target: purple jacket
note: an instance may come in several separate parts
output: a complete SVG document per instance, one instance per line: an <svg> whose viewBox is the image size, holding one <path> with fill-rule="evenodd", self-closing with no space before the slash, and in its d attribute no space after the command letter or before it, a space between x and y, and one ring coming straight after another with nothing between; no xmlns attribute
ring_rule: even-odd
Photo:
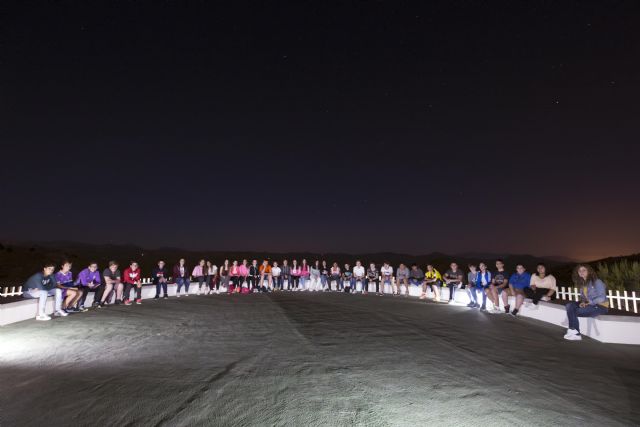
<svg viewBox="0 0 640 427"><path fill-rule="evenodd" d="M84 286L93 287L97 286L101 284L101 276L98 270L92 272L87 268L79 273L75 283Z"/></svg>
<svg viewBox="0 0 640 427"><path fill-rule="evenodd" d="M60 271L58 271L55 275L56 283L59 284L66 284L70 282L73 282L73 275L71 271L69 271L65 274Z"/></svg>

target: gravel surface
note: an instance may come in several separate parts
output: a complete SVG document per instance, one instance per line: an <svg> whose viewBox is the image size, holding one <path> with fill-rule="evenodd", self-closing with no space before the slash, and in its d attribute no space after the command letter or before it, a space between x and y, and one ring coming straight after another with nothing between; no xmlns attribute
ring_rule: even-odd
<svg viewBox="0 0 640 427"><path fill-rule="evenodd" d="M457 426L502 425L637 425L640 420L640 347L598 343L588 338L580 342L565 342L562 328L536 321L389 296L292 293L277 293L265 295L201 296L155 301L146 299L142 306L110 307L47 322L26 321L0 328L0 425L118 425L284 425L299 426L334 425L453 425Z"/></svg>

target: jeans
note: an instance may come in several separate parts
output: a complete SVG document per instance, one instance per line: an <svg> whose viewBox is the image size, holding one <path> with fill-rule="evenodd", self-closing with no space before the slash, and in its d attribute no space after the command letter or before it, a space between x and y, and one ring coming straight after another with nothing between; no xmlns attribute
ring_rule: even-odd
<svg viewBox="0 0 640 427"><path fill-rule="evenodd" d="M130 299L130 293L132 288L135 287L136 291L136 300L141 299L141 285L139 286L135 284L129 283L125 283L123 297L125 301Z"/></svg>
<svg viewBox="0 0 640 427"><path fill-rule="evenodd" d="M175 279L175 283L177 284L177 294L179 295L182 288L184 285L185 291L188 294L190 283L189 278L183 277L179 277Z"/></svg>
<svg viewBox="0 0 640 427"><path fill-rule="evenodd" d="M306 283L309 279L309 278L304 276L300 276L300 287L302 290L306 290Z"/></svg>
<svg viewBox="0 0 640 427"><path fill-rule="evenodd" d="M423 280L415 278L410 278L409 280L409 284L411 285L422 286L423 284Z"/></svg>
<svg viewBox="0 0 640 427"><path fill-rule="evenodd" d="M447 286L449 289L449 301L453 301L455 296L455 292L458 286L462 286L463 285L459 282L452 282L447 285Z"/></svg>
<svg viewBox="0 0 640 427"><path fill-rule="evenodd" d="M62 299L62 289L56 288L51 290L29 289L23 293L23 297L27 299L38 299L38 315L44 315L46 310L46 302L48 296L54 296L55 307L55 311L61 311Z"/></svg>
<svg viewBox="0 0 640 427"><path fill-rule="evenodd" d="M608 308L600 305L588 305L584 307L580 307L578 302L569 302L566 306L567 318L568 316L569 329L573 329L580 332L579 327L579 317L594 317L608 313Z"/></svg>
<svg viewBox="0 0 640 427"><path fill-rule="evenodd" d="M161 282L159 280L156 284L156 297L159 297L162 289L164 297L165 296L168 296L167 289L167 282L166 280Z"/></svg>
<svg viewBox="0 0 640 427"><path fill-rule="evenodd" d="M273 283L274 289L282 290L283 285L283 281L282 276L273 276L272 281L273 279Z"/></svg>
<svg viewBox="0 0 640 427"><path fill-rule="evenodd" d="M199 276L197 277L198 281L198 290L202 290L204 286L208 283L208 276Z"/></svg>
<svg viewBox="0 0 640 427"><path fill-rule="evenodd" d="M320 280L322 287L323 290L327 288L328 286L328 276L324 275L321 275L320 278Z"/></svg>
<svg viewBox="0 0 640 427"><path fill-rule="evenodd" d="M346 292L350 292L354 289L355 285L355 279L353 278L343 278L340 282L340 289L344 290ZM347 288L348 285L348 290Z"/></svg>

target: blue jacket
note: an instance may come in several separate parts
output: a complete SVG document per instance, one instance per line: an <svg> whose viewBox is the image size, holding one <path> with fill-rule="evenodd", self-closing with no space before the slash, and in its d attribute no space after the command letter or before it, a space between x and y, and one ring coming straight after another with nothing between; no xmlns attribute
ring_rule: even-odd
<svg viewBox="0 0 640 427"><path fill-rule="evenodd" d="M492 275L490 271L486 270L484 274L484 277L486 281L486 285L484 286L483 286L482 282L483 274L481 271L477 271L476 282L476 287L480 289L484 288L484 287L488 287L491 282L492 278Z"/></svg>
<svg viewBox="0 0 640 427"><path fill-rule="evenodd" d="M598 279L595 282L591 281L582 289L581 296L581 300L591 305L602 305L608 307L608 303L606 295L606 286L602 280Z"/></svg>
<svg viewBox="0 0 640 427"><path fill-rule="evenodd" d="M509 282L514 288L518 289L522 289L526 288L530 286L531 276L527 271L522 274L514 273L509 277Z"/></svg>

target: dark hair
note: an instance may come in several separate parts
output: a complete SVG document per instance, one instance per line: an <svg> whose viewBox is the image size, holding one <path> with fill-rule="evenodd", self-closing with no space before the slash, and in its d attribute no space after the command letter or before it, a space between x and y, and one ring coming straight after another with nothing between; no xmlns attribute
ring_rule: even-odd
<svg viewBox="0 0 640 427"><path fill-rule="evenodd" d="M72 262L70 260L66 259L64 259L61 263L60 265L62 266L66 264L72 264Z"/></svg>
<svg viewBox="0 0 640 427"><path fill-rule="evenodd" d="M413 266L417 267L417 265L418 264L415 263L411 264L411 267L415 267Z"/></svg>
<svg viewBox="0 0 640 427"><path fill-rule="evenodd" d="M133 260L131 260L130 263L130 265L135 264L133 263L138 264L137 261Z"/></svg>
<svg viewBox="0 0 640 427"><path fill-rule="evenodd" d="M470 263L469 265L468 263L468 268L474 267L478 267L474 264Z"/></svg>
<svg viewBox="0 0 640 427"><path fill-rule="evenodd" d="M543 263L541 262L537 264L537 268L542 266L545 270L545 275L548 275L547 266ZM539 273L537 271L534 274L538 276L539 276Z"/></svg>
<svg viewBox="0 0 640 427"><path fill-rule="evenodd" d="M108 267L115 266L113 265L117 266L119 265L117 261L113 260L112 260L110 261L109 261L108 265L110 266Z"/></svg>
<svg viewBox="0 0 640 427"><path fill-rule="evenodd" d="M588 264L577 264L572 273L572 278L573 282L576 287L582 287L586 286L589 282L595 282L598 278L597 274L592 267ZM586 280L581 278L578 273L579 269L583 267L588 271Z"/></svg>
<svg viewBox="0 0 640 427"><path fill-rule="evenodd" d="M88 265L91 266L89 265L97 264L95 265L99 264L97 262L92 260L93 261L90 261Z"/></svg>
<svg viewBox="0 0 640 427"><path fill-rule="evenodd" d="M45 262L43 266L43 269L52 267L55 268L56 266L57 265L53 262Z"/></svg>
<svg viewBox="0 0 640 427"><path fill-rule="evenodd" d="M496 262L500 262L504 264L504 260L500 258L499 258L494 262L498 263ZM517 264L520 265L522 264Z"/></svg>

